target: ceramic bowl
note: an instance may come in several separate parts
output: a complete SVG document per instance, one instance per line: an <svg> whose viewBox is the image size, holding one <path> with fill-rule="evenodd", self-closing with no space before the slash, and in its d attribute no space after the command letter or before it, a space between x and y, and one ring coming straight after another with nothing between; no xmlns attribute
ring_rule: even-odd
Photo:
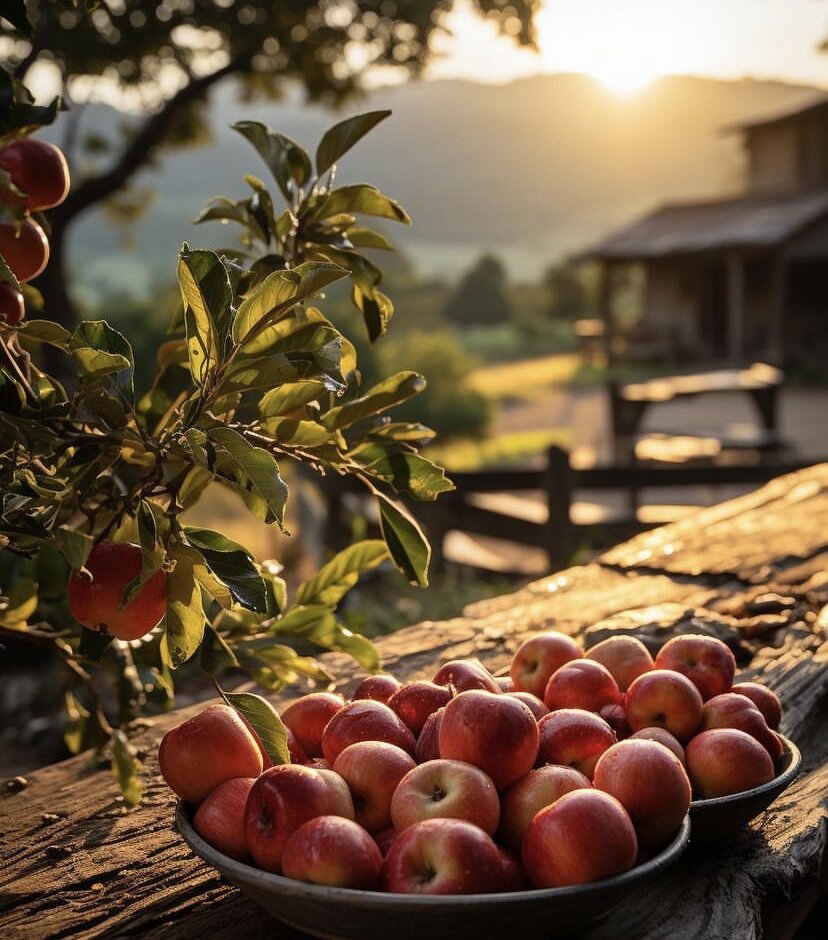
<svg viewBox="0 0 828 940"><path fill-rule="evenodd" d="M620 875L592 883L563 888L474 895L418 896L318 886L271 874L228 858L205 842L192 827L189 809L180 802L176 811L176 824L189 848L280 921L307 934L329 940L456 940L469 937L484 938L519 937L523 940L563 937L606 912L637 890L646 898L646 885L680 856L689 841L690 823L686 817L676 838L658 856Z"/></svg>
<svg viewBox="0 0 828 940"><path fill-rule="evenodd" d="M801 762L801 754L794 743L780 735L784 750L779 762L779 772L771 781L750 790L717 798L694 800L690 807L693 846L706 844L728 837L768 808L779 795L790 785L797 775Z"/></svg>

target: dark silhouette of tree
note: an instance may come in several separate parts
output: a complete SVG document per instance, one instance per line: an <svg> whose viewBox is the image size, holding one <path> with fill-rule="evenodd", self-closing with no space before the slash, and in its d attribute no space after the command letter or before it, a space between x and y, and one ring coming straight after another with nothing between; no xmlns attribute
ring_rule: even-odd
<svg viewBox="0 0 828 940"><path fill-rule="evenodd" d="M566 265L552 265L544 272L544 285L548 292L549 300L547 308L550 318L554 320L567 320L572 321L589 315L590 300L587 289L575 270L571 267Z"/></svg>
<svg viewBox="0 0 828 940"><path fill-rule="evenodd" d="M81 100L91 80L126 94L145 117L117 140L81 134L82 107L73 106L69 138L62 142L72 169L73 187L68 200L50 214L51 263L38 282L49 316L70 325L75 316L66 283L66 234L76 219L89 209L119 196L136 172L156 160L164 148L202 143L210 137L206 104L209 91L219 82L234 76L240 83L242 98L278 100L292 82L301 85L309 99L337 105L360 92L367 70L385 66L415 78L428 61L430 40L442 29L455 0L315 0L95 0L29 0L25 6L33 29L27 37L22 0L16 0L0 11L0 24L11 26L0 36L0 51L7 69L24 82L33 68L49 62L60 71L67 101ZM539 0L473 0L473 6L521 44L534 45L533 17ZM86 175L83 170L91 152L108 157L106 168Z"/></svg>
<svg viewBox="0 0 828 940"><path fill-rule="evenodd" d="M459 326L492 325L503 323L511 319L512 311L506 292L507 282L505 269L499 260L493 256L486 255L480 258L472 268L464 275L455 291L445 305L444 312L446 318Z"/></svg>

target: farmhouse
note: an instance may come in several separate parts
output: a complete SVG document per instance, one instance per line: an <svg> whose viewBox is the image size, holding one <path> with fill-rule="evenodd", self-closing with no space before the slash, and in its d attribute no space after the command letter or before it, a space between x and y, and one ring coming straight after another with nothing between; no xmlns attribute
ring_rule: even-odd
<svg viewBox="0 0 828 940"><path fill-rule="evenodd" d="M627 226L612 233L580 257L601 262L603 274L602 315L611 348L624 349L623 343L643 342L650 354L679 361L725 360L734 364L759 358L786 365L823 360L828 351L828 96L802 109L732 128L743 135L747 166L744 193L735 199L665 205ZM622 292L629 296L631 281L640 286L632 323L624 321L620 301Z"/></svg>

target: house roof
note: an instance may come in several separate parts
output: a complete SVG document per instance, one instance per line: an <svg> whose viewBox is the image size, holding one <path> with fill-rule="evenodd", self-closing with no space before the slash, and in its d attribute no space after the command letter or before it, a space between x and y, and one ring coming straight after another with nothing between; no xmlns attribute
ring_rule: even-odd
<svg viewBox="0 0 828 940"><path fill-rule="evenodd" d="M611 233L598 244L579 255L579 259L635 260L739 248L766 248L779 245L794 237L809 225L828 213L828 189L792 196L764 198L745 198L714 202L665 205L633 223Z"/></svg>
<svg viewBox="0 0 828 940"><path fill-rule="evenodd" d="M741 122L729 125L724 128L725 131L750 131L756 128L765 127L780 124L799 119L807 115L817 113L828 108L828 95L820 93L808 103L794 108L788 108L764 118Z"/></svg>

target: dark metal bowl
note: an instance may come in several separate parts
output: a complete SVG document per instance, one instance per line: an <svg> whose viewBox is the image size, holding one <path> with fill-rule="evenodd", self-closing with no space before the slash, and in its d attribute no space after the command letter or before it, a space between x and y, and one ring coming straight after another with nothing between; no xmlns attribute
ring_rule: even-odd
<svg viewBox="0 0 828 940"><path fill-rule="evenodd" d="M691 827L687 816L674 840L658 856L622 874L596 882L571 887L476 895L420 896L318 886L271 874L231 859L209 846L192 827L189 809L180 801L176 810L176 826L191 849L277 919L309 935L330 940L427 940L455 940L472 936L482 938L519 937L523 940L560 937L604 914L675 861L687 847Z"/></svg>
<svg viewBox="0 0 828 940"><path fill-rule="evenodd" d="M694 800L690 806L690 817L692 828L692 846L703 845L729 836L767 809L780 794L790 785L797 775L801 762L801 753L792 741L780 735L784 750L779 762L780 772L770 781L755 788L726 796L708 799Z"/></svg>

